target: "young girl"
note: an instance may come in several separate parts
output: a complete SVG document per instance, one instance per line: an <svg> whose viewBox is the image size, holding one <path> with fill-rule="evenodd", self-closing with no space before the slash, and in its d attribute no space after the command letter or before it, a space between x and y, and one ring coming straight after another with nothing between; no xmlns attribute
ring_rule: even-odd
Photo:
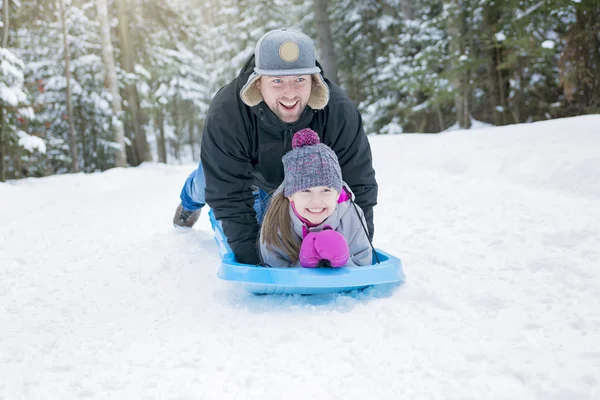
<svg viewBox="0 0 600 400"><path fill-rule="evenodd" d="M305 267L330 266L335 267L369 265L372 263L372 248L366 229L366 224L362 210L353 201L353 194L343 181L338 158L331 148L321 143L316 132L307 128L295 133L292 142L292 150L283 157L284 175L284 182L274 193L263 221L260 238L260 251L264 264L273 267Z"/></svg>

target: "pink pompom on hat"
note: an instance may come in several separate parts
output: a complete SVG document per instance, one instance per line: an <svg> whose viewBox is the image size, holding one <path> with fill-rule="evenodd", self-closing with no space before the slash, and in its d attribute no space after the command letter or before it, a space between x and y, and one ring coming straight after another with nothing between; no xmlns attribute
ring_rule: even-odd
<svg viewBox="0 0 600 400"><path fill-rule="evenodd" d="M318 134L313 130L309 128L305 128L295 133L292 139L292 150L287 153L282 159L284 168L284 195L288 197L299 191L320 186L325 186L333 189L341 193L342 189L342 174L338 159L334 151L329 147L321 143Z"/></svg>
<svg viewBox="0 0 600 400"><path fill-rule="evenodd" d="M300 147L319 144L320 140L316 132L309 128L305 128L295 133L292 139L292 148L294 149Z"/></svg>

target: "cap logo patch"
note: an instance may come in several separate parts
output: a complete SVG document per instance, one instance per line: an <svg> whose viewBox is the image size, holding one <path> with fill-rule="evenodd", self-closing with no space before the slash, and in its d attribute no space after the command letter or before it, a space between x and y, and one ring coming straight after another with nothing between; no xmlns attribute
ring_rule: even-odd
<svg viewBox="0 0 600 400"><path fill-rule="evenodd" d="M299 56L299 49L298 45L294 42L290 41L285 41L280 47L279 52L280 58L284 61L289 62L293 62L297 60Z"/></svg>

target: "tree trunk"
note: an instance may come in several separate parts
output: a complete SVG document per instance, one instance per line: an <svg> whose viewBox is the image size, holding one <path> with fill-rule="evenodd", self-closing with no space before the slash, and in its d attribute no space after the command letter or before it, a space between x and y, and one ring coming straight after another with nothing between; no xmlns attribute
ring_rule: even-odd
<svg viewBox="0 0 600 400"><path fill-rule="evenodd" d="M166 142L165 138L164 125L164 117L162 113L162 109L157 107L155 118L156 132L157 150L160 163L167 163Z"/></svg>
<svg viewBox="0 0 600 400"><path fill-rule="evenodd" d="M405 20L413 20L414 18L414 11L413 0L401 0L401 6L403 15Z"/></svg>
<svg viewBox="0 0 600 400"><path fill-rule="evenodd" d="M496 2L483 8L483 27L485 34L485 38L488 43L487 47L484 53L487 59L487 87L489 91L486 104L489 104L489 119L495 126L503 125L502 121L503 115L501 109L502 104L501 97L501 83L499 69L501 61L499 54L504 46L502 40L498 40L497 36L499 29L498 25L502 15L502 5Z"/></svg>
<svg viewBox="0 0 600 400"><path fill-rule="evenodd" d="M127 101L131 114L134 133L133 144L136 160L139 164L145 161L152 161L152 156L145 132L142 128L141 118L142 116L139 107L139 98L135 84L128 84L126 87ZM128 73L134 73L133 49L131 42L129 24L127 0L115 0L119 24L118 23L121 43L121 63L124 69Z"/></svg>
<svg viewBox="0 0 600 400"><path fill-rule="evenodd" d="M498 69L496 53L496 48L493 44L488 53L488 86L489 94L488 103L490 106L490 113L493 124L497 126L501 125L501 116L498 110L500 103L499 89L497 80L498 76L497 71Z"/></svg>
<svg viewBox="0 0 600 400"><path fill-rule="evenodd" d="M62 23L62 28L64 49L65 67L66 89L66 100L68 116L69 133L70 143L70 149L72 160L72 169L74 173L79 173L79 165L77 143L73 123L73 118L72 97L70 83L71 78L70 69L70 55L68 43L66 21L65 11L64 7L63 0L60 0L60 11Z"/></svg>
<svg viewBox="0 0 600 400"><path fill-rule="evenodd" d="M3 26L2 43L2 47L4 48L8 48L9 28L9 21L10 23L9 15L10 17L9 11L10 13L9 4L9 0L4 0L3 3Z"/></svg>
<svg viewBox="0 0 600 400"><path fill-rule="evenodd" d="M5 150L6 146L5 145L6 141L5 136L4 106L2 102L0 102L0 182L6 182L5 158Z"/></svg>
<svg viewBox="0 0 600 400"><path fill-rule="evenodd" d="M437 104L434 106L438 120L439 128L439 132L440 132L444 131L445 127L445 125L443 115L441 108L439 104Z"/></svg>
<svg viewBox="0 0 600 400"><path fill-rule="evenodd" d="M102 149L98 145L98 137L97 132L95 128L95 124L92 124L90 128L91 144L92 150L92 154L96 155L95 158L95 168L101 170L99 171L103 171L107 168L104 167L106 158Z"/></svg>
<svg viewBox="0 0 600 400"><path fill-rule="evenodd" d="M174 146L175 150L175 156L177 160L181 160L181 149L184 142L182 138L181 130L179 106L180 102L178 96L176 96L173 105L171 114L175 132L175 139L173 142L177 144Z"/></svg>
<svg viewBox="0 0 600 400"><path fill-rule="evenodd" d="M444 0L451 7L447 24L452 70L455 75L453 84L455 91L455 106L458 124L461 129L466 129L470 128L470 121L468 79L468 71L462 66L461 58L465 53L465 46L463 37L463 33L465 29L464 16L460 7L460 3L456 0Z"/></svg>
<svg viewBox="0 0 600 400"><path fill-rule="evenodd" d="M13 155L14 171L13 170L14 178L15 179L21 179L26 177L28 173L26 168L23 165L23 161L21 156L18 151L17 153Z"/></svg>
<svg viewBox="0 0 600 400"><path fill-rule="evenodd" d="M79 155L81 162L81 168L84 172L88 171L90 164L90 157L94 153L89 148L85 140L85 129L84 124L86 123L83 119L83 112L82 108L80 104L76 104L73 111L73 122L77 121L77 130L79 134L79 139L81 146L81 151Z"/></svg>
<svg viewBox="0 0 600 400"><path fill-rule="evenodd" d="M125 149L124 132L124 127L120 118L122 113L121 102L121 97L119 91L111 37L106 0L97 0L98 19L101 27L102 45L105 74L105 84L110 91L112 96L111 104L113 113L112 122L115 137L115 141L119 147L115 154L115 163L117 167L127 167L127 162Z"/></svg>
<svg viewBox="0 0 600 400"><path fill-rule="evenodd" d="M500 118L502 125L506 125L506 102L505 83L504 74L502 69L497 68L498 81L499 93L499 101L501 109L500 111ZM496 62L497 65L500 65L502 61L501 58L501 47L496 52L497 61Z"/></svg>
<svg viewBox="0 0 600 400"><path fill-rule="evenodd" d="M527 110L525 110L525 105L524 82L525 80L523 68L524 61L520 58L516 61L515 71L519 84L519 88L515 90L515 94L511 110L513 117L513 122L518 124L522 122L521 111L522 109L526 116L527 114Z"/></svg>
<svg viewBox="0 0 600 400"><path fill-rule="evenodd" d="M192 159L196 162L195 141L195 121L193 117L193 113L191 113L190 116L189 124L188 129L188 135L191 149ZM191 107L193 111L193 103Z"/></svg>
<svg viewBox="0 0 600 400"><path fill-rule="evenodd" d="M418 125L416 132L419 133L423 133L425 132L425 128L427 124L428 120L427 115L425 112L422 111L418 113L421 114L420 122Z"/></svg>
<svg viewBox="0 0 600 400"><path fill-rule="evenodd" d="M332 81L337 82L338 78L338 68L335 56L327 6L327 0L314 0L314 11L317 36L317 41L320 54L320 61L324 69L323 74Z"/></svg>
<svg viewBox="0 0 600 400"><path fill-rule="evenodd" d="M0 182L6 182L5 160L5 147L6 139L4 113L4 105L0 100ZM2 47L6 48L8 47L9 21L9 0L4 0L3 5L3 24L2 43Z"/></svg>

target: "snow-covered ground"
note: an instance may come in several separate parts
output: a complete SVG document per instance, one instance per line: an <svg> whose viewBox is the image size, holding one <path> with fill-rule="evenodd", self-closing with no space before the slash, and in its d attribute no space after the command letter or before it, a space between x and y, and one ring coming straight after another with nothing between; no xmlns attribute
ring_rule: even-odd
<svg viewBox="0 0 600 400"><path fill-rule="evenodd" d="M220 261L205 212L194 231L175 230L171 224L181 185L194 165L179 167L152 164L133 169L23 180L0 184L0 399L547 399L600 399L600 115L531 124L429 135L403 135L371 138L380 193L376 214L376 246L403 258L407 282L402 286L341 295L305 296L253 296L215 276Z"/></svg>

